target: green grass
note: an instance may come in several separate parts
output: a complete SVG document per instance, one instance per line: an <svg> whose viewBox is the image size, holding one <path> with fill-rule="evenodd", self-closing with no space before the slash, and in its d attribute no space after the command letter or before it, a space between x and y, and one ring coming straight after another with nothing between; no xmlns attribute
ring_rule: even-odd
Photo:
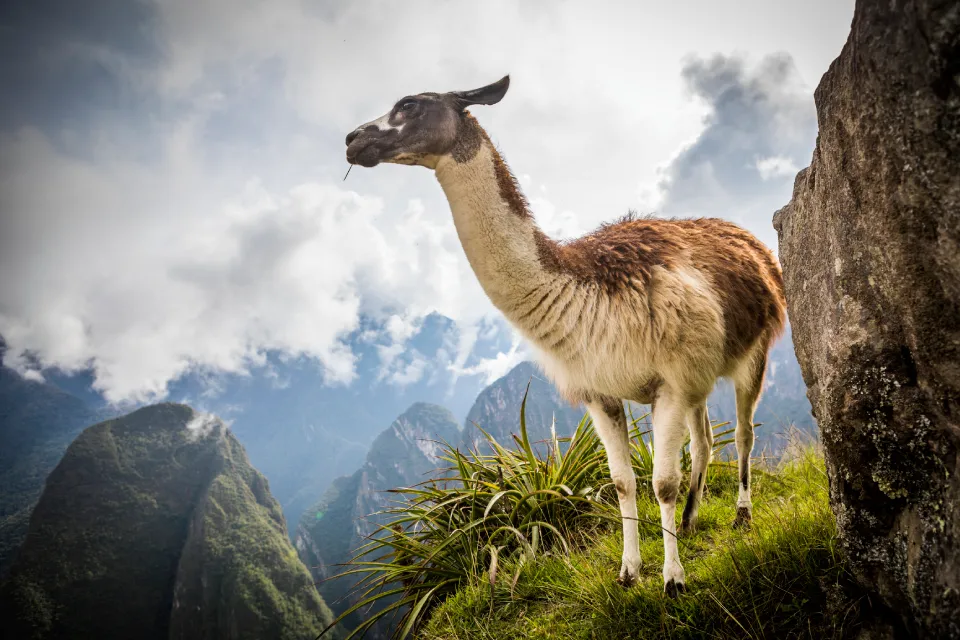
<svg viewBox="0 0 960 640"><path fill-rule="evenodd" d="M734 530L737 466L722 453L730 440L726 424L715 425L715 460L710 467L697 532L680 538L680 556L686 570L688 592L675 600L664 598L661 574L663 547L658 507L651 486L653 451L643 417L632 420L633 464L638 483L642 567L640 583L627 590L615 583L621 552L619 508L609 478L605 453L586 416L570 439L553 437L539 456L528 439L521 406L520 433L511 449L484 433L492 455L444 447L450 467L446 477L396 491L400 499L377 536L361 549L344 575L358 580L359 603L340 616L368 612L364 623L353 632L360 635L381 616L393 616L394 637L451 638L844 638L855 632L870 605L859 596L838 547L822 459L811 446L793 446L790 461L775 467L763 460L754 461L754 523L748 531ZM685 472L690 470L686 447L681 457Z"/></svg>
<svg viewBox="0 0 960 640"><path fill-rule="evenodd" d="M674 601L662 595L662 541L656 527L641 525L642 580L628 590L613 582L620 563L621 537L612 532L600 538L594 545L565 557L557 554L521 568L517 583L498 578L492 589L489 581L478 576L435 610L419 637L427 639L539 638L852 638L869 612L869 602L860 596L839 550L833 517L828 504L826 479L821 458L809 448L789 464L755 475L753 527L747 532L733 530L736 491L729 467L717 466L711 470L710 493L701 507L698 532L680 540L680 556L686 570L688 592ZM640 498L640 517L654 519L659 509L651 499ZM504 567L500 575L509 575L512 567Z"/></svg>

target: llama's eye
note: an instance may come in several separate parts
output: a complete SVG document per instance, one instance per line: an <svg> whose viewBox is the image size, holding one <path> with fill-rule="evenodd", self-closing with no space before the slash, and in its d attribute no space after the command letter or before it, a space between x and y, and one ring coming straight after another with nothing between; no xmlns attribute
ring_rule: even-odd
<svg viewBox="0 0 960 640"><path fill-rule="evenodd" d="M400 111L408 111L413 109L416 105L416 103L412 102L406 102L401 105Z"/></svg>

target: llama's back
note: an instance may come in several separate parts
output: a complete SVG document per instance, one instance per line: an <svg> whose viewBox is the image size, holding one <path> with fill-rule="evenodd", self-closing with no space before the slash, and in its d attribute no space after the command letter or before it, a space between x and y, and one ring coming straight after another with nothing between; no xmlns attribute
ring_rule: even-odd
<svg viewBox="0 0 960 640"><path fill-rule="evenodd" d="M718 218L674 219L629 216L616 222L604 225L592 233L557 247L556 258L565 268L584 279L596 282L609 292L614 293L637 282L650 282L654 268L695 269L710 283L722 311L725 333L724 360L737 361L762 339L767 347L784 329L786 304L781 270L773 253L754 236L734 223Z"/></svg>

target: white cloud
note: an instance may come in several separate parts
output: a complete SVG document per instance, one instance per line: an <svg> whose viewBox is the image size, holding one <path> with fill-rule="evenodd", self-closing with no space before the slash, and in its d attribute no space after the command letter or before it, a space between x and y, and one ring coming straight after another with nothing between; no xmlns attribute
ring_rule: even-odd
<svg viewBox="0 0 960 640"><path fill-rule="evenodd" d="M811 89L801 82L794 59L785 53L775 53L756 59L718 54L705 58L686 58L682 74L692 95L705 106L702 132L658 170L659 180L644 193L648 201L657 203L659 213L677 216L718 216L727 218L744 226L775 250L778 242L772 226L772 213L789 200L796 166L809 161L816 137L816 119Z"/></svg>
<svg viewBox="0 0 960 640"><path fill-rule="evenodd" d="M657 183L657 167L705 130L706 105L684 92L683 55L742 49L760 55L783 48L791 52L809 86L837 53L848 28L850 1L788 6L765 2L634 4L409 2L398 12L394 4L255 0L239 4L216 0L201 3L181 1L136 5L157 14L149 22L113 25L117 43L57 37L63 48L45 52L44 64L94 62L114 78L100 94L87 79L59 119L32 117L26 101L18 121L34 122L30 127L0 125L0 330L11 348L4 361L28 368L18 353L29 349L42 365L94 369L97 385L113 401L163 397L169 382L188 371L241 373L265 364L267 350L317 359L329 384L349 383L355 373L355 356L343 340L365 314L386 328L363 337L377 346L385 381L406 385L429 373L408 344L425 315L435 311L456 321L459 331L444 353L453 375L492 376L520 360L522 346L467 368L477 338L505 328L466 263L437 182L423 169L392 167L353 171L344 184L343 137L353 126L385 111L393 100L410 91L464 89L512 73L511 93L499 106L474 110L521 177L542 227L557 237L572 237L662 196L641 186ZM699 177L707 195L716 181L708 166Z"/></svg>
<svg viewBox="0 0 960 640"><path fill-rule="evenodd" d="M187 424L186 428L188 432L188 440L195 441L201 438L219 434L221 430L229 427L230 423L213 414L201 411L194 411L193 416Z"/></svg>
<svg viewBox="0 0 960 640"><path fill-rule="evenodd" d="M45 381L43 374L35 369L28 369L23 372L23 377L27 380L40 383L44 383Z"/></svg>
<svg viewBox="0 0 960 640"><path fill-rule="evenodd" d="M403 387L420 381L426 373L430 365L426 359L420 354L415 351L410 353L410 359L394 369L386 378L388 383L399 387Z"/></svg>
<svg viewBox="0 0 960 640"><path fill-rule="evenodd" d="M242 372L263 364L267 349L319 359L329 383L349 382L354 374L354 357L342 339L357 326L361 309L375 314L385 308L405 308L404 315L389 315L386 333L401 346L415 333L420 318L433 310L468 324L491 312L457 248L453 230L425 220L421 203L411 202L400 214L377 197L359 195L330 184L304 183L276 195L254 180L222 205L202 206L206 186L186 176L173 156L157 178L126 164L94 172L88 164L58 156L36 132L10 138L4 152L13 155L22 171L3 182L2 205L20 214L8 221L25 254L42 248L49 262L4 252L3 261L19 259L35 268L31 279L8 267L0 277L5 295L0 312L0 330L11 346L34 349L42 363L66 368L95 367L98 385L111 400L144 400L164 396L167 382L192 369ZM55 180L60 188L45 194L33 175ZM417 369L409 363L394 379L410 381ZM111 189L117 183L130 185L131 189Z"/></svg>
<svg viewBox="0 0 960 640"><path fill-rule="evenodd" d="M458 376L480 375L484 384L489 384L506 374L519 363L528 358L530 354L525 350L519 337L515 334L510 349L506 352L501 352L490 358L482 358L475 365L468 367L451 366L449 371Z"/></svg>
<svg viewBox="0 0 960 640"><path fill-rule="evenodd" d="M774 156L766 158L757 159L755 166L760 175L763 180L768 180L783 177L790 177L795 176L799 169L791 158L783 156Z"/></svg>

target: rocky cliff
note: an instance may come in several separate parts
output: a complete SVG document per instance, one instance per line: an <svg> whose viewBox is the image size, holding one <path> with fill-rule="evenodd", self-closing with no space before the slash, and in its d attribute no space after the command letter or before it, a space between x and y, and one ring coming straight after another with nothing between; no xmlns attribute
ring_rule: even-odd
<svg viewBox="0 0 960 640"><path fill-rule="evenodd" d="M864 586L874 591L896 613L907 637L960 638L960 241L960 5L954 0L858 0L848 41L815 92L820 132L811 165L797 176L792 201L775 216L796 349L822 435L830 479L831 502L849 560Z"/></svg>
<svg viewBox="0 0 960 640"><path fill-rule="evenodd" d="M332 618L286 536L286 527L278 503L271 497L265 478L250 465L240 444L218 419L196 413L185 405L164 404L151 406L88 428L74 441L52 473L31 518L28 534L0 590L0 609L5 637L28 638L313 638Z"/></svg>

